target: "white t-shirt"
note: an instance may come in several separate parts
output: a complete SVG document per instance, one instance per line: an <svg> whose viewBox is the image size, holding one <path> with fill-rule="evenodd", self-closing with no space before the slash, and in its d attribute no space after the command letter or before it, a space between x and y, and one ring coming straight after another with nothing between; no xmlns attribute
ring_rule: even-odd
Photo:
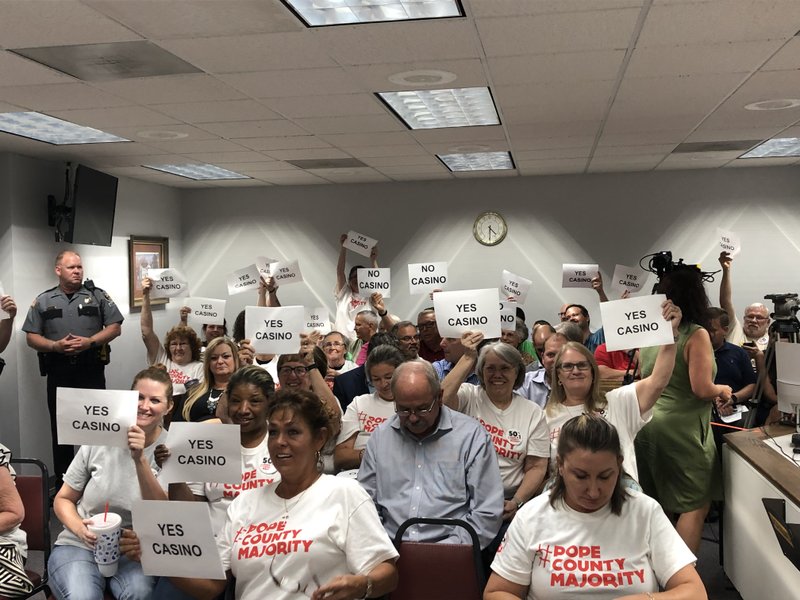
<svg viewBox="0 0 800 600"><path fill-rule="evenodd" d="M187 381L195 380L201 383L204 379L204 371L202 361L193 361L185 365L179 365L171 360L168 356L163 346L159 345L158 351L155 360L152 364L162 364L166 366L168 373L173 384L186 384Z"/></svg>
<svg viewBox="0 0 800 600"><path fill-rule="evenodd" d="M337 445L349 439L353 434L358 433L355 443L354 448L358 450L365 448L372 431L395 414L394 403L390 401L386 401L379 398L377 392L370 394L366 394L355 397L348 406L342 419L341 431L337 440Z"/></svg>
<svg viewBox="0 0 800 600"><path fill-rule="evenodd" d="M336 302L336 313L334 325L334 330L340 332L350 339L355 339L354 320L357 313L363 310L369 309L368 299L353 293L347 281L344 286L335 294Z"/></svg>
<svg viewBox="0 0 800 600"><path fill-rule="evenodd" d="M750 338L746 336L741 323L738 318L734 317L730 324L729 331L726 337L726 341L738 346L742 346L745 342L754 342L759 350L763 352L766 351L769 341L769 335L767 334L759 338Z"/></svg>
<svg viewBox="0 0 800 600"><path fill-rule="evenodd" d="M467 383L462 383L458 391L459 411L479 420L489 434L497 455L505 498L511 498L516 491L524 476L523 466L526 456L549 457L548 431L544 413L540 407L517 394L513 394L510 405L503 411L493 404L482 387Z"/></svg>
<svg viewBox="0 0 800 600"><path fill-rule="evenodd" d="M339 575L352 574L365 575L382 562L395 559L398 555L380 521L374 504L366 492L356 481L322 474L313 485L293 498L285 500L276 495L276 483L250 493L242 494L231 503L223 530L217 540L224 570L230 569L236 578L236 599L241 600L296 600L304 595L296 591L305 589L308 597L317 588Z"/></svg>
<svg viewBox="0 0 800 600"><path fill-rule="evenodd" d="M638 481L638 473L634 445L636 435L652 417L652 409L641 416L636 390L636 383L610 390L606 395L607 405L599 414L615 427L619 435L623 457L623 468L632 478ZM546 416L551 444L551 466L555 464L559 434L562 426L570 419L581 414L585 411L585 405L567 406L560 404L546 411Z"/></svg>
<svg viewBox="0 0 800 600"><path fill-rule="evenodd" d="M549 505L549 493L534 498L519 510L506 535L491 566L492 570L507 580L528 587L527 600L586 597L595 600L609 600L623 596L657 591L680 569L695 562L695 557L682 540L656 501L639 492L630 491L619 516L613 515L609 504L593 513L582 513L569 508L564 501L556 501L556 509Z"/></svg>
<svg viewBox="0 0 800 600"><path fill-rule="evenodd" d="M255 362L253 363L268 372L272 378L274 383L277 384L278 380L277 365L280 355L276 354L270 361L262 363Z"/></svg>
<svg viewBox="0 0 800 600"><path fill-rule="evenodd" d="M188 485L194 495L207 497L212 524L212 530L216 535L220 532L224 524L228 508L231 502L243 492L264 487L264 486L280 480L280 474L274 466L268 451L268 435L258 446L251 448L241 446L242 470L242 482L238 484L200 483L192 483Z"/></svg>

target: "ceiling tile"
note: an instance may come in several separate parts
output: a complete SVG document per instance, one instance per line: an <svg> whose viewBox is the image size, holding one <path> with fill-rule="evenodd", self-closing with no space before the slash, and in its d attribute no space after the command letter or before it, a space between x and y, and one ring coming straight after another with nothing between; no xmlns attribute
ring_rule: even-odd
<svg viewBox="0 0 800 600"><path fill-rule="evenodd" d="M321 135L319 137L333 146L381 146L414 144L415 140L407 130L402 132L362 133Z"/></svg>
<svg viewBox="0 0 800 600"><path fill-rule="evenodd" d="M160 113L141 106L123 106L117 107L52 111L48 111L52 116L79 124L110 131L111 128L118 129L123 129L134 126L168 125L179 124L179 121Z"/></svg>
<svg viewBox="0 0 800 600"><path fill-rule="evenodd" d="M249 121L275 119L280 117L276 113L254 100L246 99L244 100L228 100L205 102L184 102L168 104L160 104L156 107L158 111L183 121L197 123L218 123L232 121Z"/></svg>
<svg viewBox="0 0 800 600"><path fill-rule="evenodd" d="M645 78L720 73L750 73L754 71L776 51L783 43L780 39L767 41L707 44L699 44L665 47L661 46L645 47L637 47L634 51L625 74L626 78Z"/></svg>
<svg viewBox="0 0 800 600"><path fill-rule="evenodd" d="M487 87L486 73L483 64L478 58L457 60L437 60L431 59L405 63L391 63L352 65L343 67L353 79L359 81L367 90L380 91L397 91L407 89L434 89L444 87ZM435 79L431 82L421 81L415 84L396 83L389 80L389 76L401 73L407 73L413 71L439 71L455 78L444 83Z"/></svg>
<svg viewBox="0 0 800 600"><path fill-rule="evenodd" d="M252 151L235 151L233 152L220 152L198 153L185 153L184 156L193 161L212 164L226 164L226 168L231 169L226 163L237 163L249 161L255 161L262 160L266 161L271 160L259 153Z"/></svg>
<svg viewBox="0 0 800 600"><path fill-rule="evenodd" d="M220 75L220 79L247 95L259 98L276 98L296 96L326 96L332 94L349 94L370 91L357 82L342 68L335 67L318 69L299 69L272 71L263 71Z"/></svg>
<svg viewBox="0 0 800 600"><path fill-rule="evenodd" d="M645 0L592 0L588 2L584 0L497 0L493 1L474 2L470 5L471 13L478 17L511 16L529 15L603 10L637 7L641 7Z"/></svg>
<svg viewBox="0 0 800 600"><path fill-rule="evenodd" d="M287 160L318 159L351 158L349 154L334 148L317 149L312 148L310 149L281 149L264 151L265 156L278 160Z"/></svg>
<svg viewBox="0 0 800 600"><path fill-rule="evenodd" d="M615 80L625 54L624 50L597 50L589 52L566 52L531 55L495 57L488 59L493 83L497 85L506 85L560 83L571 83L598 80Z"/></svg>
<svg viewBox="0 0 800 600"><path fill-rule="evenodd" d="M316 134L359 133L370 132L399 131L406 131L407 127L391 114L387 113L379 115L349 116L337 117L294 118L294 122L308 132Z"/></svg>
<svg viewBox="0 0 800 600"><path fill-rule="evenodd" d="M202 74L130 79L118 81L96 83L97 87L104 90L135 102L148 105L182 102L189 98L201 98L205 101L241 99L243 95L239 92L210 76Z"/></svg>
<svg viewBox="0 0 800 600"><path fill-rule="evenodd" d="M306 133L304 130L291 122L283 119L273 119L275 120L257 121L241 121L217 123L202 123L199 126L208 131L227 139L248 138L255 138L279 136L298 136Z"/></svg>
<svg viewBox="0 0 800 600"><path fill-rule="evenodd" d="M188 153L219 152L239 152L247 149L227 140L215 139L209 140L195 140L161 141L150 141L150 145L171 153L184 155Z"/></svg>
<svg viewBox="0 0 800 600"><path fill-rule="evenodd" d="M762 70L766 71L779 70L793 70L800 69L800 38L796 36L790 39L764 66Z"/></svg>
<svg viewBox="0 0 800 600"><path fill-rule="evenodd" d="M0 86L14 85L21 86L44 84L71 83L76 81L70 76L7 51L0 51L0 72L2 76L0 80Z"/></svg>
<svg viewBox="0 0 800 600"><path fill-rule="evenodd" d="M328 148L331 146L324 141L314 136L306 135L298 135L296 136L284 136L253 138L243 138L236 141L242 145L257 151L276 150L308 149L313 148Z"/></svg>
<svg viewBox="0 0 800 600"><path fill-rule="evenodd" d="M346 152L359 159L368 158L394 156L398 157L403 156L417 156L428 155L429 151L419 145L394 145L390 146L363 146L359 147L355 146L351 147L349 146L345 148Z"/></svg>
<svg viewBox="0 0 800 600"><path fill-rule="evenodd" d="M81 83L71 83L69 84L57 84L11 87L13 86L0 87L0 100L21 106L31 110L44 111L124 106L132 104L130 101Z"/></svg>
<svg viewBox="0 0 800 600"><path fill-rule="evenodd" d="M386 114L386 109L372 94L344 94L329 96L319 96L264 99L264 103L273 110L289 118L318 117L330 117Z"/></svg>

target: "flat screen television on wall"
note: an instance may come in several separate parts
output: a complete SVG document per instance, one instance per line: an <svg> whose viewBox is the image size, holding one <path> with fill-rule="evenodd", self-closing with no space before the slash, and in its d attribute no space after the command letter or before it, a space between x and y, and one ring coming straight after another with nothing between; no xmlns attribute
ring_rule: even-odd
<svg viewBox="0 0 800 600"><path fill-rule="evenodd" d="M65 241L76 244L88 244L102 246L111 246L117 193L118 181L116 177L100 172L83 165L78 165L76 172L72 200L71 222L65 236Z"/></svg>

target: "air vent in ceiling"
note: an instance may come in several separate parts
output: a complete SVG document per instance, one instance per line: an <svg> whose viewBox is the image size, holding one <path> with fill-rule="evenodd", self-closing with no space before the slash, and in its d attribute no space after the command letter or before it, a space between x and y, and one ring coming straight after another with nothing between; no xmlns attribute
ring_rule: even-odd
<svg viewBox="0 0 800 600"><path fill-rule="evenodd" d="M301 169L307 170L322 169L353 168L364 167L368 166L356 158L345 158L341 159L337 158L335 159L313 159L295 160L285 161Z"/></svg>
<svg viewBox="0 0 800 600"><path fill-rule="evenodd" d="M748 150L753 147L759 144L763 140L734 140L730 141L693 142L680 144L672 151L673 154L688 153L719 152L742 151Z"/></svg>

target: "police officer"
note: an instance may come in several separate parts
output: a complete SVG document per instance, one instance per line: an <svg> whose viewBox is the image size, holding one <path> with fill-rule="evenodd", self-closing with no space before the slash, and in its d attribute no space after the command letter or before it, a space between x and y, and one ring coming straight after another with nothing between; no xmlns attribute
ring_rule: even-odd
<svg viewBox="0 0 800 600"><path fill-rule="evenodd" d="M27 344L38 352L42 376L47 374L47 398L50 417L55 474L60 481L74 456L73 446L57 445L56 406L56 387L105 389L104 365L108 362L108 343L120 335L123 316L108 295L88 281L83 285L83 269L80 256L72 251L66 250L59 253L55 261L55 272L59 280L59 285L40 294L32 304L22 328L27 333Z"/></svg>

